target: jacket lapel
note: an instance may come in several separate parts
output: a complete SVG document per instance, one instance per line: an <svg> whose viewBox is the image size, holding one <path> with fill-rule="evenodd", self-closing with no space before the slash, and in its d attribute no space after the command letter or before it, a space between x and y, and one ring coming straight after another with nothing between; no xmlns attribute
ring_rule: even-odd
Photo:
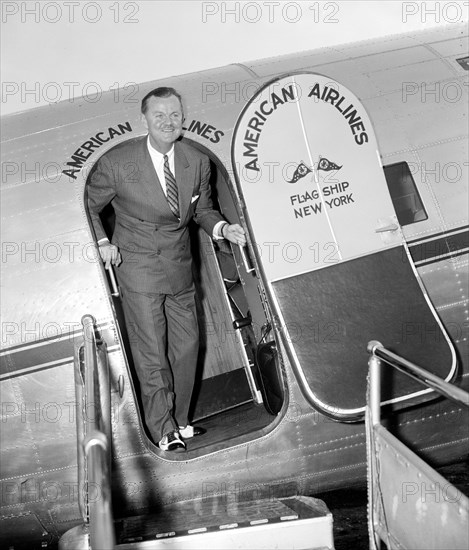
<svg viewBox="0 0 469 550"><path fill-rule="evenodd" d="M191 202L195 180L194 176L193 176L190 164L180 143L176 142L174 146L175 148L175 177L178 187L180 215L180 224L184 222L188 212Z"/></svg>

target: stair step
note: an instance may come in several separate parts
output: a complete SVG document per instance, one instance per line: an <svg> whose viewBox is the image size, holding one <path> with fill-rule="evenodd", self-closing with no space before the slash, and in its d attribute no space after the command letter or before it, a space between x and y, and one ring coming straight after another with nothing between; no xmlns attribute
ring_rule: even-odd
<svg viewBox="0 0 469 550"><path fill-rule="evenodd" d="M153 515L135 516L116 521L116 537L119 550L160 549L194 550L199 549L272 549L270 548L305 550L333 549L332 516L323 501L311 497L297 496L287 498L246 501L239 501L236 495L230 496L223 495L168 505Z"/></svg>

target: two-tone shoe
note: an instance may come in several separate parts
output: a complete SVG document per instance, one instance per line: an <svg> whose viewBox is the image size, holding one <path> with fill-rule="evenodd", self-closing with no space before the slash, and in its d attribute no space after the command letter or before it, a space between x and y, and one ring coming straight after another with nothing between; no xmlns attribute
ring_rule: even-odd
<svg viewBox="0 0 469 550"><path fill-rule="evenodd" d="M186 450L186 446L178 431L174 430L174 431L168 433L163 436L159 443L159 448L164 451L169 452L183 452Z"/></svg>
<svg viewBox="0 0 469 550"><path fill-rule="evenodd" d="M181 436L185 439L188 439L197 436L202 435L206 433L206 430L200 427L193 426L188 424L187 426L183 427L179 427L179 432Z"/></svg>

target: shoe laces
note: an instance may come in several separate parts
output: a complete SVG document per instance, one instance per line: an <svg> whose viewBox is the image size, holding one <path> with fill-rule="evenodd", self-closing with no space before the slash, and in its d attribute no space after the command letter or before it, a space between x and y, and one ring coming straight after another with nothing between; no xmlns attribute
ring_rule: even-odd
<svg viewBox="0 0 469 550"><path fill-rule="evenodd" d="M166 434L167 442L168 444L176 441L180 441L180 439L179 435L177 431L173 431Z"/></svg>

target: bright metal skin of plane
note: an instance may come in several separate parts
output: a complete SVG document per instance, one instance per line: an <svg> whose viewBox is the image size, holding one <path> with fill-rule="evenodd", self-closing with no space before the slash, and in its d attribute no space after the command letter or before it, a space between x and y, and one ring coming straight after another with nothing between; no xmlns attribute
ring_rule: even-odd
<svg viewBox="0 0 469 550"><path fill-rule="evenodd" d="M83 426L95 409L83 410L83 316L92 315L107 350L98 357L109 364L109 435L112 442L112 499L116 518L155 512L163 505L224 495L233 501L315 493L365 482L365 432L362 420L365 402L368 340L376 340L460 387L468 389L468 278L467 28L453 24L447 28L329 48L176 77L107 94L97 103L78 100L4 117L2 136L2 238L1 467L2 489L0 542L18 548L56 542L64 532L82 523L93 495L84 489ZM208 428L207 435L190 441L186 454L165 455L147 437L140 411L118 298L113 300L107 276L97 255L85 203L87 177L102 154L119 143L145 134L139 115L139 99L156 86L173 86L184 96L186 117L184 137L212 157L215 197L226 219L243 224L250 239L246 250L233 250L240 282L229 286L223 281L222 262L211 241L195 229L202 334L201 383L195 392L194 417ZM467 454L467 417L460 408L393 377L382 392L396 433L433 464L459 460Z"/></svg>

